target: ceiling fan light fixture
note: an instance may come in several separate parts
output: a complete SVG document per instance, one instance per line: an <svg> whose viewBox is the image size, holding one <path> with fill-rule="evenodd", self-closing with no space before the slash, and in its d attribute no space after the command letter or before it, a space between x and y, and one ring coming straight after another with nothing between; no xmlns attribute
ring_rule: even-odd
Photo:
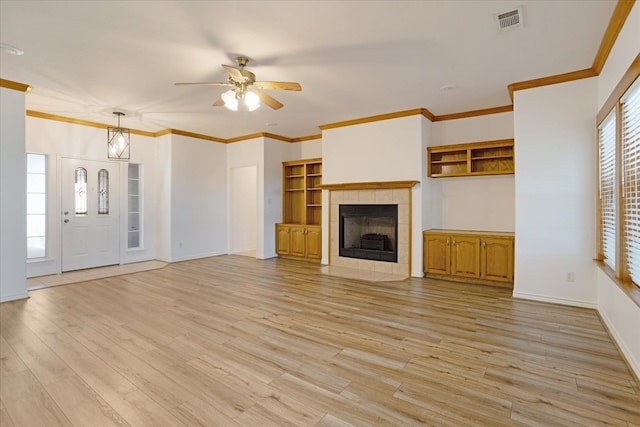
<svg viewBox="0 0 640 427"><path fill-rule="evenodd" d="M249 91L245 94L243 102L249 111L253 111L258 108L260 107L260 99L259 97L256 93Z"/></svg>
<svg viewBox="0 0 640 427"><path fill-rule="evenodd" d="M238 100L236 96L236 94L234 90L228 90L221 95L221 97L224 102L225 107L233 111L237 111L238 109Z"/></svg>

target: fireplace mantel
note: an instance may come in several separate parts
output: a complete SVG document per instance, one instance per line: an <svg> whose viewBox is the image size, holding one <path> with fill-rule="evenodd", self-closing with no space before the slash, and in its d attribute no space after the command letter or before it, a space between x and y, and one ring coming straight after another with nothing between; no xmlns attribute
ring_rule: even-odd
<svg viewBox="0 0 640 427"><path fill-rule="evenodd" d="M327 184L323 184L319 187L325 190L355 190L378 189L394 189L411 188L416 185L420 181L385 181L383 182L365 182L345 183Z"/></svg>

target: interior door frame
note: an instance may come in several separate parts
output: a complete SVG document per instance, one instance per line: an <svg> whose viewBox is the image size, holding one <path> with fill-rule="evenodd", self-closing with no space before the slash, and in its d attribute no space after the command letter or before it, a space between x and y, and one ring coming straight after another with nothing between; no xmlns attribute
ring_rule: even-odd
<svg viewBox="0 0 640 427"><path fill-rule="evenodd" d="M237 190L243 190L236 188L235 176L234 173L242 170L251 171L253 180L251 189L253 198L253 205L254 233L253 249L257 251L258 237L258 166L254 164L253 165L237 166L229 169L228 174L229 183L228 208L228 253L235 253L242 252L249 249L238 248L234 247L234 234L238 225L234 218L233 212L236 205Z"/></svg>

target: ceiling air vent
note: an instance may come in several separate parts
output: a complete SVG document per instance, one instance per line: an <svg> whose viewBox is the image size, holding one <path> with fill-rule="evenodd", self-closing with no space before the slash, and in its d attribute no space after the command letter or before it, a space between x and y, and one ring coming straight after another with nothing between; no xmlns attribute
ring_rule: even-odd
<svg viewBox="0 0 640 427"><path fill-rule="evenodd" d="M523 8L519 6L519 8L509 11L497 14L494 15L496 23L498 27L498 31L502 33L523 27Z"/></svg>

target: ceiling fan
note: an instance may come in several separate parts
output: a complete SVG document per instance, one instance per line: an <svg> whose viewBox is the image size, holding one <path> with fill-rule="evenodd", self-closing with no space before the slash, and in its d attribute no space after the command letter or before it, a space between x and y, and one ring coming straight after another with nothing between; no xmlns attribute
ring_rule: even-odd
<svg viewBox="0 0 640 427"><path fill-rule="evenodd" d="M213 104L213 106L225 106L230 109L236 111L239 109L247 109L251 111L259 107L261 101L273 109L280 109L284 104L262 91L265 90L278 90L301 91L302 89L300 84L296 82L256 81L255 74L245 69L245 67L249 60L247 57L240 56L236 58L237 68L228 65L222 64L228 74L227 82L207 82L185 83L175 83L175 85L196 85L227 86L233 88L222 94Z"/></svg>

